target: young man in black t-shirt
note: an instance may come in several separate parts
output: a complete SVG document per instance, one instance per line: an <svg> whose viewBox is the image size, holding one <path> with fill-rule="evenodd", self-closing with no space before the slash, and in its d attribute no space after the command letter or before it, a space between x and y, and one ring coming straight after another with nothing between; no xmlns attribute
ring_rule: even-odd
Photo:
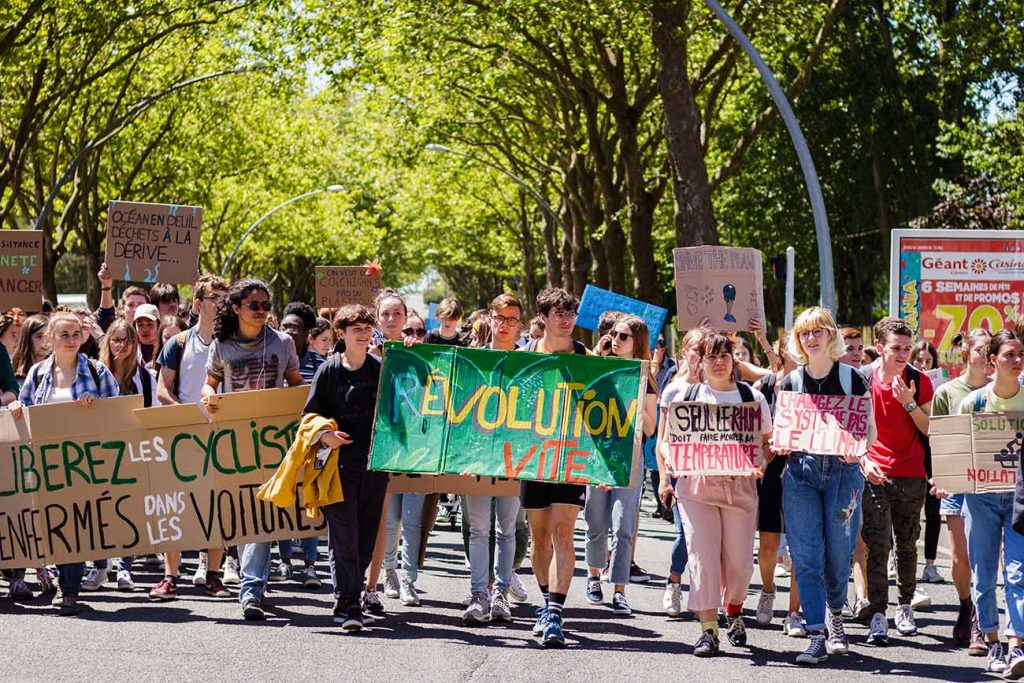
<svg viewBox="0 0 1024 683"><path fill-rule="evenodd" d="M540 590L546 600L546 605L538 611L538 620L534 627L534 634L541 636L544 647L565 647L561 615L564 603L570 587L576 560L574 541L575 522L585 503L586 487L582 485L525 481L521 483L521 505L526 510L532 536L531 561ZM580 342L573 340L571 336L575 324L579 302L577 298L561 288L548 288L537 297L537 308L544 325L544 336L530 343L524 350L542 353L590 353Z"/></svg>

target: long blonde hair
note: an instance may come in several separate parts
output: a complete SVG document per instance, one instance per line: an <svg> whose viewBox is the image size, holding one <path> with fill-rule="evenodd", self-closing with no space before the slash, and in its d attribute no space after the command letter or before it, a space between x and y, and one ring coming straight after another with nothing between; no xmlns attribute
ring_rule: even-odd
<svg viewBox="0 0 1024 683"><path fill-rule="evenodd" d="M100 347L99 356L100 362L109 369L117 381L122 393L135 393L134 386L135 375L139 370L139 364L137 358L139 344L137 334L133 325L126 322L122 317L112 323L104 336ZM127 338L126 346L130 347L131 351L126 360L120 365L111 349L111 339L114 333L125 331Z"/></svg>

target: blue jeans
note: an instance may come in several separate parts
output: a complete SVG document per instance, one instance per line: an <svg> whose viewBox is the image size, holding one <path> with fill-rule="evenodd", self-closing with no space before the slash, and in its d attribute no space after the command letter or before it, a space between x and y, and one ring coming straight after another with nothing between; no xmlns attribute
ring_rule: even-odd
<svg viewBox="0 0 1024 683"><path fill-rule="evenodd" d="M239 594L239 601L243 603L250 598L262 600L269 576L272 542L241 544L238 549L240 561L241 579Z"/></svg>
<svg viewBox="0 0 1024 683"><path fill-rule="evenodd" d="M841 610L846 601L848 580L850 576L852 551L860 525L864 478L857 463L844 463L839 457L795 453L790 456L783 473L783 510L790 551L808 631L825 631L826 606L836 613Z"/></svg>
<svg viewBox="0 0 1024 683"><path fill-rule="evenodd" d="M412 581L416 580L418 573L418 560L422 527L422 520L425 498L423 494L390 494L387 521L384 566L385 570L393 570L397 568L397 559L400 528L401 534L402 568L408 575Z"/></svg>
<svg viewBox="0 0 1024 683"><path fill-rule="evenodd" d="M468 552L471 574L471 594L486 594L491 569L488 565L490 557L489 540L490 535L492 500L495 508L495 526L494 579L495 588L507 590L513 568L515 553L517 516L520 508L520 502L517 497L465 496L463 512L469 520L469 535Z"/></svg>
<svg viewBox="0 0 1024 683"><path fill-rule="evenodd" d="M642 481L632 488L616 488L606 491L594 486L588 486L583 514L587 524L585 557L589 568L602 569L608 566L608 529L612 531L610 580L614 585L625 585L629 583L632 554L642 486Z"/></svg>
<svg viewBox="0 0 1024 683"><path fill-rule="evenodd" d="M319 537L313 537L305 538L300 540L304 561L309 562L315 562L317 558ZM278 541L278 551L281 558L290 560L293 554L292 549L292 539Z"/></svg>
<svg viewBox="0 0 1024 683"><path fill-rule="evenodd" d="M685 572L688 558L685 533L685 529L678 505L672 505L672 508L677 534L672 544L670 566L670 574L681 575ZM673 489L675 485L673 479Z"/></svg>
<svg viewBox="0 0 1024 683"><path fill-rule="evenodd" d="M968 543L968 553L972 572L973 596L977 611L979 627L983 633L997 633L999 625L996 594L1000 549L1002 549L1004 568L1004 587L1009 623L1005 633L1009 637L1024 637L1024 537L1012 529L1013 492L1004 493L970 494L965 496L965 524Z"/></svg>
<svg viewBox="0 0 1024 683"><path fill-rule="evenodd" d="M85 573L85 562L57 565L60 589L65 596L72 597L77 597L80 591L81 584Z"/></svg>

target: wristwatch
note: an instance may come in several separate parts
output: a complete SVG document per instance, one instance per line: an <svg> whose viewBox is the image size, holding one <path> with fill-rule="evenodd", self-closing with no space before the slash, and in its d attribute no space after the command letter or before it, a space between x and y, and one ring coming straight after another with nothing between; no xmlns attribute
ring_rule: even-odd
<svg viewBox="0 0 1024 683"><path fill-rule="evenodd" d="M910 402L903 405L906 412L910 413L917 409L918 405L914 400Z"/></svg>

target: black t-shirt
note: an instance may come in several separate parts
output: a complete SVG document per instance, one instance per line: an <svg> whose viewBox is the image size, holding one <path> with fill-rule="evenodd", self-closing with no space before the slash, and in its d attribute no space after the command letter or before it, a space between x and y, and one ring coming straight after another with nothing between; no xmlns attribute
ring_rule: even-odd
<svg viewBox="0 0 1024 683"><path fill-rule="evenodd" d="M846 395L839 376L840 363L836 362L827 376L824 380L816 380L807 375L805 366L800 367L797 371L803 373L803 393L815 395ZM851 373L851 395L862 396L868 392L867 383L859 372L854 369ZM778 385L778 391L793 391L793 386L789 375L786 375Z"/></svg>
<svg viewBox="0 0 1024 683"><path fill-rule="evenodd" d="M434 330L428 332L425 338L425 343L432 344L439 344L463 347L468 346L458 334L453 337L445 337L441 335L440 330Z"/></svg>
<svg viewBox="0 0 1024 683"><path fill-rule="evenodd" d="M339 464L343 473L359 474L367 469L375 412L381 364L375 356L367 355L365 362L358 370L352 371L345 369L338 354L334 354L329 360L320 365L313 378L308 399L302 412L316 414L333 419L337 422L339 431L346 432L353 443L339 448Z"/></svg>

